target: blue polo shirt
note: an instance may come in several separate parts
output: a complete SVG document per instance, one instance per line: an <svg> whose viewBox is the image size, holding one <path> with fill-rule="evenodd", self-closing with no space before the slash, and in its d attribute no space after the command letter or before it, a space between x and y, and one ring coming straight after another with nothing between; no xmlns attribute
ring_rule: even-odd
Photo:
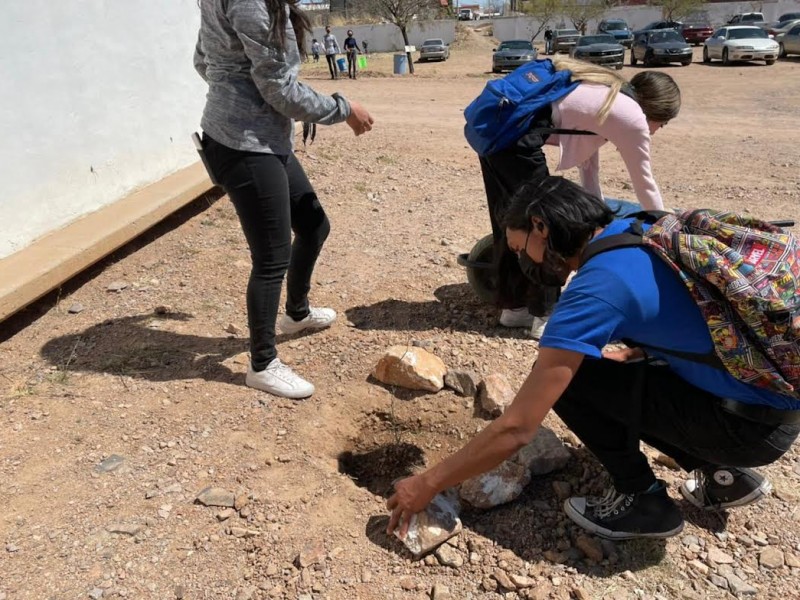
<svg viewBox="0 0 800 600"><path fill-rule="evenodd" d="M703 316L685 286L667 264L645 248L634 247L617 249L597 255L580 268L560 298L540 340L540 346L577 352L594 359L600 358L602 348L610 342L626 338L665 349L705 354L713 349L713 343ZM677 375L693 385L717 396L754 404L768 405L780 409L800 409L800 401L739 381L726 372L709 366L648 350L649 354L663 358ZM619 219L611 223L596 239L630 230L633 219Z"/></svg>

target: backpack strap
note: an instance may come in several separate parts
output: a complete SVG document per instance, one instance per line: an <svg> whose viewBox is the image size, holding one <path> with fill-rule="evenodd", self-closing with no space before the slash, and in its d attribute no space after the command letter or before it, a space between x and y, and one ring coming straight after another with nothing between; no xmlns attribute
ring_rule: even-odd
<svg viewBox="0 0 800 600"><path fill-rule="evenodd" d="M547 127L543 128L532 128L529 132L537 133L543 135L550 135L554 134L563 135L598 135L595 133L590 131L582 130L576 130Z"/></svg>

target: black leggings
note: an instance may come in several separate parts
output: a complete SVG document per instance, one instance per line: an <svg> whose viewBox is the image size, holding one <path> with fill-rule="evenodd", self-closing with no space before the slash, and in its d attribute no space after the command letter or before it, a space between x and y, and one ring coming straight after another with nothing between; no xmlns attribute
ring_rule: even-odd
<svg viewBox="0 0 800 600"><path fill-rule="evenodd" d="M298 320L309 315L308 296L312 274L317 258L330 231L330 223L302 167L293 154L286 156L233 150L204 135L206 153L212 169L234 205L250 250L252 265L247 291L247 304L252 366L255 371L262 370L277 356L275 344L275 328L283 279L288 270L287 285L286 314Z"/></svg>
<svg viewBox="0 0 800 600"><path fill-rule="evenodd" d="M540 127L552 127L548 113L533 122L532 130L507 149L489 156L481 156L480 161L495 244L494 251L498 285L498 304L504 308L518 308L527 306L532 314L539 316L548 315L559 298L561 286L565 279L565 274L549 273L538 266L528 273L522 273L516 254L508 250L505 233L501 225L505 213L514 194L527 182L548 177L549 171L542 147L547 137L534 131Z"/></svg>
<svg viewBox="0 0 800 600"><path fill-rule="evenodd" d="M348 71L348 75L355 79L357 74L357 51L352 49L347 51Z"/></svg>
<svg viewBox="0 0 800 600"><path fill-rule="evenodd" d="M772 463L787 451L797 437L800 425L769 425L752 422L724 410L717 397L694 386L679 377L667 367L638 363L621 363L606 359L596 360L586 358L554 409L556 413L607 469L617 490L626 493L644 491L655 481L655 476L639 446L641 440L673 458L686 471L708 466L753 467Z"/></svg>
<svg viewBox="0 0 800 600"><path fill-rule="evenodd" d="M336 62L336 54L326 54L326 58L330 73L332 79L338 79L338 68Z"/></svg>

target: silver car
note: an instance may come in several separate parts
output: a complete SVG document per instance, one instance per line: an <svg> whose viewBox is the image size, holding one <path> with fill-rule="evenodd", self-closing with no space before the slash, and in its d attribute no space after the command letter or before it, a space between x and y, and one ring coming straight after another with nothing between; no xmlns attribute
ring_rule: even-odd
<svg viewBox="0 0 800 600"><path fill-rule="evenodd" d="M420 48L419 62L425 62L431 60L439 60L441 61L449 59L449 46L440 38L425 40Z"/></svg>
<svg viewBox="0 0 800 600"><path fill-rule="evenodd" d="M537 58L537 51L533 46L531 42L527 40L509 40L501 43L494 51L492 63L492 71L495 73L500 73L505 70L512 70Z"/></svg>
<svg viewBox="0 0 800 600"><path fill-rule="evenodd" d="M721 59L724 65L728 65L733 61L741 61L764 60L767 65L774 64L778 56L779 44L770 38L764 29L754 26L728 26L721 28L705 41L703 52L703 62L708 63L714 58Z"/></svg>
<svg viewBox="0 0 800 600"><path fill-rule="evenodd" d="M786 33L777 38L780 47L779 51L782 58L790 55L800 55L800 22Z"/></svg>
<svg viewBox="0 0 800 600"><path fill-rule="evenodd" d="M570 53L572 49L577 43L581 36L579 32L575 29L555 29L552 34L552 38L551 53L554 54L561 52L565 52Z"/></svg>

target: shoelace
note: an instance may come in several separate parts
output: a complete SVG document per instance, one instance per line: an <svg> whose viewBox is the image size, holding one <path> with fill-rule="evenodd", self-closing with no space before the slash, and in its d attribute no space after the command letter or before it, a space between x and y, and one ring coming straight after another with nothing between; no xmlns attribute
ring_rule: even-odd
<svg viewBox="0 0 800 600"><path fill-rule="evenodd" d="M603 519L613 514L618 514L620 510L629 507L633 500L634 496L629 494L620 493L613 487L608 488L603 496L587 498L587 508L592 508L595 516L601 519Z"/></svg>
<svg viewBox="0 0 800 600"><path fill-rule="evenodd" d="M306 382L287 365L283 363L277 358L269 365L269 369L272 374L285 380L287 383L292 384L304 383Z"/></svg>

